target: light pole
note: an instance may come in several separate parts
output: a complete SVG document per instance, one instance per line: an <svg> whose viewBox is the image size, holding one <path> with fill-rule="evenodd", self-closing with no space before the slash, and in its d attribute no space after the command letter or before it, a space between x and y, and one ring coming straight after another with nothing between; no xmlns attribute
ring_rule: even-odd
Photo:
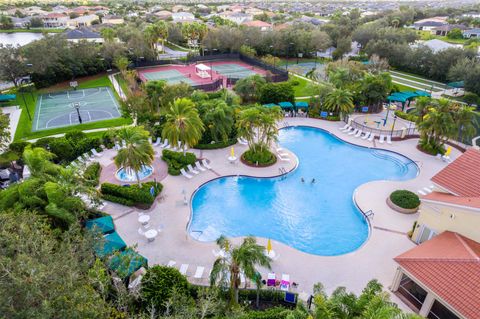
<svg viewBox="0 0 480 319"><path fill-rule="evenodd" d="M27 104L25 99L24 92L25 94L24 89L24 87L21 87L22 90L21 94L23 99L25 108L30 121L32 121L32 118Z"/></svg>
<svg viewBox="0 0 480 319"><path fill-rule="evenodd" d="M293 43L289 43L287 47L286 56L286 70L288 73L288 62L289 54L290 46L293 46Z"/></svg>
<svg viewBox="0 0 480 319"><path fill-rule="evenodd" d="M395 124L397 117L398 116L394 115L394 119L391 130L391 137L393 137L393 132L395 125Z"/></svg>
<svg viewBox="0 0 480 319"><path fill-rule="evenodd" d="M73 104L75 105L74 106L77 112L78 117L79 121L80 124L84 123L83 122L79 111L80 105L78 102Z"/></svg>

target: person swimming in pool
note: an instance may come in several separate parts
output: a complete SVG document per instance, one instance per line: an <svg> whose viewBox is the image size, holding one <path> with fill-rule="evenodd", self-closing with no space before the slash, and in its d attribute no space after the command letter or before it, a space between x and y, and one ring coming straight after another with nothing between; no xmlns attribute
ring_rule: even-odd
<svg viewBox="0 0 480 319"><path fill-rule="evenodd" d="M314 184L316 180L315 179L314 177L311 181L311 184Z"/></svg>
<svg viewBox="0 0 480 319"><path fill-rule="evenodd" d="M305 182L305 181L303 177L301 179L302 184L303 183Z"/></svg>

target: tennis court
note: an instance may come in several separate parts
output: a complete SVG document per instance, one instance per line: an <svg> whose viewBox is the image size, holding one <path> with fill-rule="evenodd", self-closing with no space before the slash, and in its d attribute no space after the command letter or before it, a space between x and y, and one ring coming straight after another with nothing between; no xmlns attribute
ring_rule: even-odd
<svg viewBox="0 0 480 319"><path fill-rule="evenodd" d="M214 71L223 76L231 78L244 78L253 75L257 74L259 73L253 70L255 69L253 66L248 68L244 66L238 64L232 63L223 63L225 64L221 64L213 65L212 68Z"/></svg>
<svg viewBox="0 0 480 319"><path fill-rule="evenodd" d="M79 124L80 122L85 123L117 118L121 116L118 104L111 89L107 87L98 87L96 88L83 89L72 91L64 91L39 95L37 102L33 124L32 131L36 131Z"/></svg>
<svg viewBox="0 0 480 319"><path fill-rule="evenodd" d="M182 73L177 70L173 69L169 69L171 70L156 71L150 72L145 72L141 73L141 76L145 78L145 80L149 81L154 80L164 80L168 82L170 84L176 84L182 82L186 83L190 85L194 84L194 82L189 78L190 74L186 74Z"/></svg>

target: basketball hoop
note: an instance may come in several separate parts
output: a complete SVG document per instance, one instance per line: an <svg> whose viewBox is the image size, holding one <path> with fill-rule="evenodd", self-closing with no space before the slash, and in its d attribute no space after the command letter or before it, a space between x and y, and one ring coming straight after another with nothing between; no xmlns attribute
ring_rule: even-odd
<svg viewBox="0 0 480 319"><path fill-rule="evenodd" d="M72 87L75 91L78 86L78 82L76 81L71 81L70 83L70 87Z"/></svg>

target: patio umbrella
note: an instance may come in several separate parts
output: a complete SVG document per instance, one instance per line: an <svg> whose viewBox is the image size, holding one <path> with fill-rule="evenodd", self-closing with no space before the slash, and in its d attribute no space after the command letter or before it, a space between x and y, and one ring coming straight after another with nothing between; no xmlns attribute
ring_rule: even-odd
<svg viewBox="0 0 480 319"><path fill-rule="evenodd" d="M449 146L446 151L444 155L447 156L449 156L451 154L452 148L453 147Z"/></svg>
<svg viewBox="0 0 480 319"><path fill-rule="evenodd" d="M235 147L231 147L231 157L235 157L234 148Z"/></svg>
<svg viewBox="0 0 480 319"><path fill-rule="evenodd" d="M108 264L109 268L117 272L118 275L123 278L126 278L130 276L137 270L142 267L146 267L148 264L148 260L144 257L131 249L126 250L113 256L110 260Z"/></svg>
<svg viewBox="0 0 480 319"><path fill-rule="evenodd" d="M271 250L272 252L272 246L271 239L268 239L267 246L267 251L269 254Z"/></svg>
<svg viewBox="0 0 480 319"><path fill-rule="evenodd" d="M90 220L87 220L86 223L85 227L90 230L97 229L103 234L110 233L114 231L115 230L113 220L111 216L106 216L102 217Z"/></svg>
<svg viewBox="0 0 480 319"><path fill-rule="evenodd" d="M111 254L115 252L116 251L121 251L125 249L126 245L122 238L118 235L118 233L114 231L110 234L104 236L102 242L97 242L95 246L95 250L97 254L101 257L103 257Z"/></svg>

